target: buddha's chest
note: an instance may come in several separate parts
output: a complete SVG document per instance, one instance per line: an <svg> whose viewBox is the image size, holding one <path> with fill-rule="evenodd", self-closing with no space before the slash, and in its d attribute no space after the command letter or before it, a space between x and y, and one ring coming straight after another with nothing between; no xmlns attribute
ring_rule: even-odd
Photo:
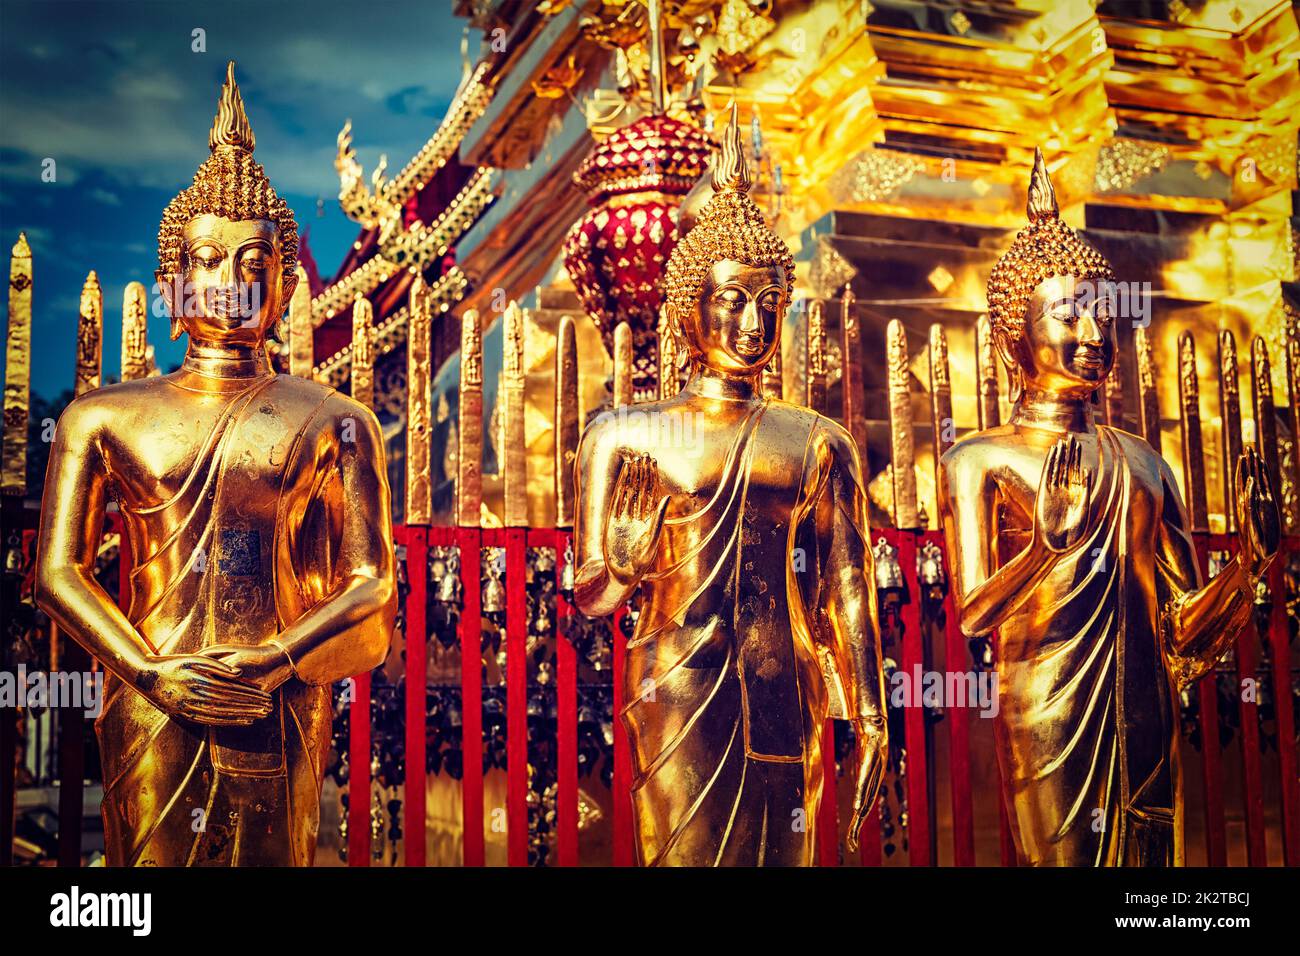
<svg viewBox="0 0 1300 956"><path fill-rule="evenodd" d="M251 498L274 497L285 481L285 470L296 442L301 440L302 422L292 406L278 400L272 388L246 401L233 401L228 397L179 392L178 400L132 411L106 454L114 492L119 502L135 510L155 508L179 497L214 496L221 490Z"/></svg>

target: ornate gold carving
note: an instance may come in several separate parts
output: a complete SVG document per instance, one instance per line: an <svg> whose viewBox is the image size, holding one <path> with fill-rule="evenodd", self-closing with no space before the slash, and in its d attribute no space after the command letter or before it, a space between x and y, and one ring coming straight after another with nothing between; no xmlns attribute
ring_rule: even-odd
<svg viewBox="0 0 1300 956"><path fill-rule="evenodd" d="M861 459L865 463L867 459L867 430L863 367L863 347L861 339L861 325L856 306L856 298L850 288L846 286L840 300L841 357L841 385L844 424L853 438Z"/></svg>
<svg viewBox="0 0 1300 956"><path fill-rule="evenodd" d="M124 290L121 351L121 381L128 381L147 377L149 372L148 354L146 289L141 282L130 282Z"/></svg>
<svg viewBox="0 0 1300 956"><path fill-rule="evenodd" d="M1283 486L1281 468L1279 439L1271 373L1271 365L1267 344L1263 337L1257 336L1252 340L1251 369L1253 407L1255 422L1255 445L1268 468L1272 487L1279 498ZM1296 516L1284 514L1287 526L1292 526Z"/></svg>
<svg viewBox="0 0 1300 956"><path fill-rule="evenodd" d="M461 354L458 426L456 502L457 500L457 524L463 527L479 527L482 501L483 368L482 363L482 334L477 311L470 308L461 319Z"/></svg>
<svg viewBox="0 0 1300 956"><path fill-rule="evenodd" d="M837 201L846 205L889 202L896 199L904 186L927 168L924 161L910 154L891 149L871 148L860 153L831 177L827 184L828 189Z"/></svg>
<svg viewBox="0 0 1300 956"><path fill-rule="evenodd" d="M510 301L502 318L504 325L501 388L497 405L503 416L504 441L500 456L504 487L503 518L506 527L526 527L528 523L527 468L525 425L525 382L524 365L525 315L516 301Z"/></svg>
<svg viewBox="0 0 1300 956"><path fill-rule="evenodd" d="M828 384L827 345L827 337L824 315L824 304L819 298L809 303L807 327L807 405L822 414L826 413Z"/></svg>
<svg viewBox="0 0 1300 956"><path fill-rule="evenodd" d="M1243 439L1239 385L1239 368L1234 336L1229 330L1221 330L1218 337L1219 376L1218 382L1221 426L1220 458L1224 513L1227 531L1236 531L1236 518L1235 497L1233 493L1233 476L1236 463L1241 456Z"/></svg>
<svg viewBox="0 0 1300 956"><path fill-rule="evenodd" d="M289 334L288 353L290 374L305 378L313 378L314 350L314 326L312 320L311 295L308 276L300 264L296 271L298 281L291 299L289 310Z"/></svg>
<svg viewBox="0 0 1300 956"><path fill-rule="evenodd" d="M891 319L887 327L887 367L892 455L893 490L893 515L896 527L906 529L919 528L919 519L915 469L913 418L911 405L909 360L905 328L899 320Z"/></svg>
<svg viewBox="0 0 1300 956"><path fill-rule="evenodd" d="M1194 341L1190 331L1183 331L1178 339L1182 447L1189 526L1194 530L1208 530L1208 510L1199 401L1199 388Z"/></svg>
<svg viewBox="0 0 1300 956"><path fill-rule="evenodd" d="M1157 376L1149 337L1145 327L1140 326L1135 329L1134 335L1137 363L1139 398L1139 408L1142 434L1158 455L1162 453L1162 439Z"/></svg>
<svg viewBox="0 0 1300 956"><path fill-rule="evenodd" d="M1162 170L1169 161L1171 151L1164 145L1123 138L1118 138L1104 145L1100 150L1094 174L1094 186L1097 191L1103 193L1123 191L1129 189L1145 178Z"/></svg>
<svg viewBox="0 0 1300 956"><path fill-rule="evenodd" d="M939 486L940 476L939 462L944 452L955 443L955 427L952 409L951 384L947 341L943 325L934 322L929 330L929 365L931 411L936 490ZM936 510L936 520L940 517Z"/></svg>
<svg viewBox="0 0 1300 956"><path fill-rule="evenodd" d="M979 426L981 430L997 426L1001 419L999 403L999 389L997 373L997 364L998 360L992 337L992 329L987 315L981 315L977 321L976 330L976 350L978 381L978 400Z"/></svg>
<svg viewBox="0 0 1300 956"><path fill-rule="evenodd" d="M614 374L613 402L616 407L628 405L633 401L633 377L634 365L632 351L632 331L627 322L620 322L615 329L613 362Z"/></svg>
<svg viewBox="0 0 1300 956"><path fill-rule="evenodd" d="M555 388L555 484L557 528L569 528L573 525L575 501L574 469L580 433L579 384L579 372L575 322L571 316L566 315L561 318L557 334ZM661 378L661 385L666 379Z"/></svg>
<svg viewBox="0 0 1300 956"><path fill-rule="evenodd" d="M432 393L431 341L432 320L427 287L418 273L412 282L408 299L409 314L407 344L406 502L405 521L407 525L429 525L432 520L432 490L430 468Z"/></svg>
<svg viewBox="0 0 1300 956"><path fill-rule="evenodd" d="M358 296L354 303L353 310L352 360L350 372L352 398L369 408L374 408L374 352L375 332L373 320L373 308L368 299Z"/></svg>
<svg viewBox="0 0 1300 956"><path fill-rule="evenodd" d="M26 494L26 457L30 408L31 311L32 289L32 253L25 234L21 233L12 249L9 276L4 403L3 462L0 478L0 492L20 496Z"/></svg>
<svg viewBox="0 0 1300 956"><path fill-rule="evenodd" d="M102 379L102 338L103 330L102 307L102 292L96 273L92 270L88 275L81 291L77 332L77 344L74 395L79 396L100 387Z"/></svg>
<svg viewBox="0 0 1300 956"><path fill-rule="evenodd" d="M467 276L458 269L454 268L429 288L430 306L435 313L445 313L461 301L468 288ZM409 310L406 304L379 323L376 329L376 360L386 355L405 341ZM314 377L321 382L339 387L346 381L350 367L352 346L348 344L315 368Z"/></svg>

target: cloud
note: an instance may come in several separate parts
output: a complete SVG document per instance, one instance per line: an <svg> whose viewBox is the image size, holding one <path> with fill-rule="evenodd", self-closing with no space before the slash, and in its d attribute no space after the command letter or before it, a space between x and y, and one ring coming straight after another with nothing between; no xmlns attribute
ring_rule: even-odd
<svg viewBox="0 0 1300 956"><path fill-rule="evenodd" d="M76 300L87 270L95 267L103 284L107 316L118 313L125 282L151 276L158 219L168 199L188 183L207 154L207 137L228 58L236 58L239 83L257 139L256 155L279 192L289 200L301 224L312 226L312 250L327 273L340 261L357 231L338 211L334 140L345 118L352 117L359 156L368 169L386 152L392 169L400 168L431 135L462 78L460 43L465 21L452 16L449 4L419 0L317 0L311 4L232 0L207 5L101 0L0 0L0 242L11 242L25 228L37 259L34 300L33 387L50 396L71 383ZM150 332L164 365L178 360L182 346ZM41 183L41 161L48 156L57 161L57 182ZM205 30L206 53L191 52L191 30ZM106 325L106 367L114 367L115 340ZM325 217L316 217L316 198L325 199Z"/></svg>

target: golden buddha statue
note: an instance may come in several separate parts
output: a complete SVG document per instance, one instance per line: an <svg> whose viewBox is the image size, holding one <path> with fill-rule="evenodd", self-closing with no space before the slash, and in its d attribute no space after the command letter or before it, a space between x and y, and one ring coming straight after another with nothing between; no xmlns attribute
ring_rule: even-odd
<svg viewBox="0 0 1300 956"><path fill-rule="evenodd" d="M995 344L1014 381L1010 421L959 441L941 458L940 507L950 553L961 628L969 637L997 631L997 669L1000 700L994 728L1005 803L1019 860L1030 865L1181 865L1183 858L1183 798L1178 746L1178 692L1206 674L1249 623L1255 590L1279 543L1279 515L1260 456L1251 449L1238 462L1234 484L1240 551L1212 581L1202 587L1185 511L1172 470L1143 438L1093 422L1093 399L1115 362L1115 275L1103 257L1060 220L1054 190L1038 152L1029 186L1028 223L990 274L988 298Z"/></svg>
<svg viewBox="0 0 1300 956"><path fill-rule="evenodd" d="M807 408L761 397L760 373L779 347L779 332L795 278L790 250L768 227L752 198L735 109L713 173L714 193L667 263L665 318L690 366L688 379L675 397L607 412L587 427L575 466L579 505L575 521L576 603L589 616L609 614L640 589L640 614L628 647L620 713L631 743L634 777L632 789L639 860L644 865L805 865L811 863L823 776L822 732L828 715L854 721L859 760L850 845L877 795L883 768L886 738L874 577L867 539L866 501L856 447L843 427Z"/></svg>
<svg viewBox="0 0 1300 956"><path fill-rule="evenodd" d="M96 724L103 764L106 859L110 865L311 865L316 844L320 793L330 740L331 683L378 666L387 652L396 606L394 559L383 445L378 421L364 405L310 380L274 373L265 349L266 331L282 316L296 283L297 227L253 156L254 141L230 63L209 142L211 155L164 213L160 230L158 284L172 317L173 339L184 330L191 337L182 367L172 374L109 385L77 397L58 421L45 484L36 573L37 601L108 673L103 711ZM108 495L116 499L134 559L125 613L92 577Z"/></svg>

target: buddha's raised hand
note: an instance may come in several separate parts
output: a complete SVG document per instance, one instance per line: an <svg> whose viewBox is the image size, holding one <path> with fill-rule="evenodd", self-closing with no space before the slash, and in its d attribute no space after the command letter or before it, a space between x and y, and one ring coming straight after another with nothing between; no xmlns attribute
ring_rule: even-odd
<svg viewBox="0 0 1300 956"><path fill-rule="evenodd" d="M1235 505L1240 558L1247 572L1255 580L1262 576L1276 552L1280 542L1280 519L1267 468L1257 451L1252 446L1242 453L1238 461L1235 474Z"/></svg>
<svg viewBox="0 0 1300 956"><path fill-rule="evenodd" d="M605 518L603 541L605 562L611 575L623 584L632 585L648 570L654 560L669 498L661 493L657 463L650 455L632 455L624 458L614 487L610 509Z"/></svg>
<svg viewBox="0 0 1300 956"><path fill-rule="evenodd" d="M1056 442L1049 451L1043 467L1035 505L1034 534L1040 544L1056 554L1067 551L1081 540L1086 532L1093 475L1091 470L1082 464L1082 448L1076 437L1072 435Z"/></svg>

